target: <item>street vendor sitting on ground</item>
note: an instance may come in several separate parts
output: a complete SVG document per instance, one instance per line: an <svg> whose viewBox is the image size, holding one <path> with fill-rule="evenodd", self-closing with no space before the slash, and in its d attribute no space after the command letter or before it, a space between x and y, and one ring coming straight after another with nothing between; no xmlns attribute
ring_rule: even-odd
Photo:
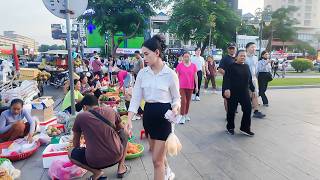
<svg viewBox="0 0 320 180"><path fill-rule="evenodd" d="M10 109L7 110L1 113L0 122L0 141L12 141L17 139L20 138L26 137L29 143L33 141L32 137L35 130L35 122L27 111L23 109L24 102L20 99L13 99L11 102ZM27 122L24 121L25 118Z"/></svg>
<svg viewBox="0 0 320 180"><path fill-rule="evenodd" d="M81 111L81 107L79 106L79 102L82 100L83 96L80 91L81 89L81 85L80 80L76 79L74 81L74 96L76 103L75 101L76 110L77 112ZM64 111L69 112L71 115L71 97L70 86L68 92L65 96L62 105L61 110Z"/></svg>
<svg viewBox="0 0 320 180"><path fill-rule="evenodd" d="M83 168L93 173L93 175L89 178L94 180L101 179L108 179L103 174L102 168L104 169L118 164L118 168L117 177L122 179L129 169L124 162L125 160L128 137L124 131L119 115L110 107L98 107L98 99L92 95L86 95L81 102L84 112L79 113L76 118L73 128L73 144L74 148L69 152L69 157L72 162L78 166ZM86 147L80 147L80 139L82 133L86 143ZM110 122L110 125L109 125L104 121Z"/></svg>

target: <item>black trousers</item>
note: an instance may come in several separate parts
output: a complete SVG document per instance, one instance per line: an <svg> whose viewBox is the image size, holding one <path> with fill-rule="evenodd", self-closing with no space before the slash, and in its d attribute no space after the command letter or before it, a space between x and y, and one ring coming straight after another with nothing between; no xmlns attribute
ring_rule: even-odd
<svg viewBox="0 0 320 180"><path fill-rule="evenodd" d="M264 104L269 104L268 98L267 97L265 93L268 87L268 83L269 75L271 73L265 72L259 72L258 77L259 94L259 96L261 96L263 103Z"/></svg>
<svg viewBox="0 0 320 180"><path fill-rule="evenodd" d="M199 71L197 71L198 81L198 91L199 92L195 93L196 91L195 92L196 88L196 85L194 90L193 93L194 94L197 94L195 95L199 97L200 93L200 92L202 81L203 75L201 70Z"/></svg>
<svg viewBox="0 0 320 180"><path fill-rule="evenodd" d="M231 96L228 100L227 98L228 105L227 120L227 129L234 129L235 127L234 121L235 117L235 113L239 102L241 106L243 113L240 129L246 131L250 131L251 121L251 117L252 107L249 93L249 89L247 92L242 93L236 92L232 92L231 90Z"/></svg>

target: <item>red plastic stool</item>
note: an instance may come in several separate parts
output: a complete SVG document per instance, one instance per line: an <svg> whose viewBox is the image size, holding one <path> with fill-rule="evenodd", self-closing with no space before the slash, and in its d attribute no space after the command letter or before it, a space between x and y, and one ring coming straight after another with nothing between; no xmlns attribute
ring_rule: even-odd
<svg viewBox="0 0 320 180"><path fill-rule="evenodd" d="M145 136L145 130L143 128L140 132L140 140L142 140L143 136L144 134Z"/></svg>

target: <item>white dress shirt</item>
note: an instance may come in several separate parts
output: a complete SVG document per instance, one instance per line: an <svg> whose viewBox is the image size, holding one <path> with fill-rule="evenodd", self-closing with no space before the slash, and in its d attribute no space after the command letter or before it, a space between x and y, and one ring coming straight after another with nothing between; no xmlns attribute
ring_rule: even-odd
<svg viewBox="0 0 320 180"><path fill-rule="evenodd" d="M200 57L194 56L191 58L191 62L196 65L197 69L197 71L202 71L203 70L203 66L205 66L205 61L203 57L199 56Z"/></svg>
<svg viewBox="0 0 320 180"><path fill-rule="evenodd" d="M257 79L258 62L258 60L257 56L253 55L250 55L248 54L246 59L245 62L249 67L251 73L252 79Z"/></svg>
<svg viewBox="0 0 320 180"><path fill-rule="evenodd" d="M152 103L170 103L171 107L178 106L180 107L181 102L180 98L179 87L179 81L176 73L166 65L164 65L163 69L157 74L154 73L150 67L146 67L139 71L133 90L132 98L130 104L128 111L135 113L136 114L143 98L145 102Z"/></svg>

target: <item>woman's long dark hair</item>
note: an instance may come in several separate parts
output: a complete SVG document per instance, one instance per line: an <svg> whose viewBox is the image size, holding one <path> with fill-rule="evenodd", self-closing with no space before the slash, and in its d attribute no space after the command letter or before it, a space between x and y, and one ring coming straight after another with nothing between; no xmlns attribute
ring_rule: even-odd
<svg viewBox="0 0 320 180"><path fill-rule="evenodd" d="M165 53L166 47L165 42L165 38L163 36L159 35L154 35L152 38L145 41L142 46L147 48L154 52L157 50L159 50L160 54L160 58L164 61L166 61Z"/></svg>
<svg viewBox="0 0 320 180"><path fill-rule="evenodd" d="M264 55L269 52L265 51L263 51L261 54L261 56L259 60L264 60Z"/></svg>

